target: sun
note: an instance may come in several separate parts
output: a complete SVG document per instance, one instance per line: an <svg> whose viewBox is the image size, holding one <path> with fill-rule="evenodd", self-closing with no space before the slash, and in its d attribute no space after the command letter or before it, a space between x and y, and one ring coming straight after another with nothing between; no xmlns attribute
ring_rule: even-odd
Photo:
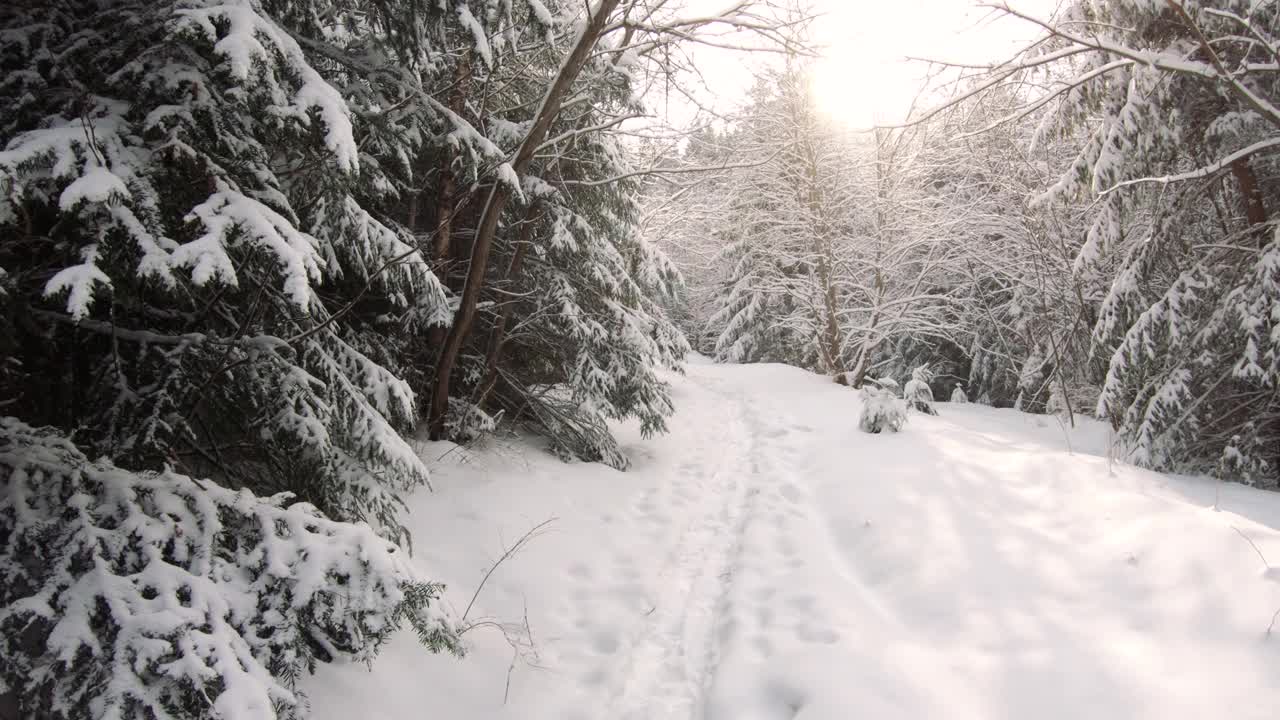
<svg viewBox="0 0 1280 720"><path fill-rule="evenodd" d="M831 120L850 129L868 129L878 125L900 123L904 120L915 96L922 86L923 72L906 64L868 56L860 53L836 52L818 59L813 68L810 88L817 108Z"/></svg>

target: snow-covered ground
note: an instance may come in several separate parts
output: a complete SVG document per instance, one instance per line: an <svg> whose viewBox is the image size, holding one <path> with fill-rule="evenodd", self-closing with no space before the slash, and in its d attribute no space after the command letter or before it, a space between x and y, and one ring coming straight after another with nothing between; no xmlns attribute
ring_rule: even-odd
<svg viewBox="0 0 1280 720"><path fill-rule="evenodd" d="M1280 621L1271 637L1266 631L1280 605L1280 569L1267 570L1259 552L1280 568L1280 496L1233 485L1218 488L1210 481L1169 477L1106 462L1106 427L1091 421L1068 433L1056 420L978 406L939 404L940 418L913 415L903 434L871 436L857 431L858 393L788 367L691 364L676 384L677 409L668 435L646 440L624 428L634 468L625 474L592 464L563 464L527 444L498 442L470 451L443 444L423 445L438 492L409 499L417 563L449 587L449 602L461 613L492 562L533 526L555 520L495 571L468 616L507 624L524 649L518 662L502 632L483 622L467 634L472 650L465 660L426 655L409 636L394 639L369 673L362 664L325 668L305 685L318 718L490 718L578 720L739 720L885 718L1272 719L1280 707Z"/></svg>

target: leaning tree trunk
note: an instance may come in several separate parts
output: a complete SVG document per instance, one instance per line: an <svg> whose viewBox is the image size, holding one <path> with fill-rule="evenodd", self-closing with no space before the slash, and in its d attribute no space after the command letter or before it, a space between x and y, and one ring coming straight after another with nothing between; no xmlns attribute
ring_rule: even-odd
<svg viewBox="0 0 1280 720"><path fill-rule="evenodd" d="M430 439L438 440L443 438L453 371L462 348L472 329L477 305L486 275L489 255L502 213L510 199L512 189L505 182L495 182L486 201L471 249L470 262L459 304L436 366L436 375L429 415ZM594 14L590 16L570 54L556 76L535 116L532 126L521 144L511 167L516 177L523 175L527 170L539 145L543 142L551 125L558 115L564 96L579 74L603 32L608 16L619 6L620 0L600 0Z"/></svg>
<svg viewBox="0 0 1280 720"><path fill-rule="evenodd" d="M513 314L514 300L507 300L500 312L494 327L485 361L485 374L473 403L480 407L485 401L495 385L499 375L499 363L507 329ZM523 261L531 241L532 229L536 219L534 206L531 205L518 234L516 245L505 276L506 284L510 287L522 271Z"/></svg>

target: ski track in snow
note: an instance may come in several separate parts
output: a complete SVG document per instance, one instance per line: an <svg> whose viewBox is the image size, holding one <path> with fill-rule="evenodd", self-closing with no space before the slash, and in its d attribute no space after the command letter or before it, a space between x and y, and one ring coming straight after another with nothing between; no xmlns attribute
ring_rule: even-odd
<svg viewBox="0 0 1280 720"><path fill-rule="evenodd" d="M718 661L727 648L744 641L750 656L760 661L771 657L774 649L768 633L780 621L775 610L777 568L796 569L807 563L789 532L791 523L810 517L802 508L805 495L786 467L798 452L785 443L792 432L807 433L812 429L749 396L739 388L714 378L698 378L694 381L718 398L726 424L701 426L699 442L666 485L645 489L634 505L633 518L656 544L662 542L663 529L680 528L655 581L658 590L643 618L622 636L605 629L591 638L592 647L617 659L585 674L584 687L602 686L610 699L605 717L621 720L702 720ZM814 596L800 593L787 596L783 605L803 619L793 624L794 637L805 643L832 644L840 636L816 618ZM599 598L581 595L578 626L591 626ZM625 551L612 559L625 577L634 563ZM615 597L624 597L638 588L625 582L606 591ZM578 578L588 582L595 574L577 565Z"/></svg>
<svg viewBox="0 0 1280 720"><path fill-rule="evenodd" d="M870 436L856 431L857 393L789 367L689 365L687 377L674 379L677 409L668 435L646 440L623 435L636 467L624 474L586 463L564 464L519 443L470 455L433 447L423 457L449 457L434 470L442 492L410 499L419 561L428 576L448 583L452 604L464 603L505 539L554 514L555 528L502 567L479 597L477 616L507 620L527 616L537 657L511 665L512 651L497 633L468 635L473 650L465 661L424 655L409 637L395 639L374 666L375 683L354 668L326 668L307 686L318 718L417 718L428 705L438 717L538 720L795 720L959 718L1268 719L1280 704L1280 641L1262 631L1280 603L1280 569L1263 570L1238 528L1274 563L1280 562L1280 495L1107 466L1100 424L1085 425L1066 448L1062 429L1051 420L982 407L941 405L942 418L915 416L900 435ZM1224 513L1209 509L1220 490Z"/></svg>
<svg viewBox="0 0 1280 720"><path fill-rule="evenodd" d="M718 457L710 467L693 463L682 465L673 489L678 502L661 513L645 515L653 523L677 521L683 529L659 576L661 593L632 638L631 648L613 688L614 701L609 716L625 720L641 720L654 717L694 718L715 657L715 622L732 578L731 559L750 511L751 498L757 493L755 472L743 461L743 451L752 446L752 439L744 427L740 408L734 408L727 424ZM640 507L642 513L651 512L653 491L648 492ZM700 457L715 456L706 444Z"/></svg>

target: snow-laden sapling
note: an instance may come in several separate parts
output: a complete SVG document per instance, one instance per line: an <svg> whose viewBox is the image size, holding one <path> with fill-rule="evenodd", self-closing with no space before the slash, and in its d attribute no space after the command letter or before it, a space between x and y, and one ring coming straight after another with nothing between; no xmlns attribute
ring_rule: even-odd
<svg viewBox="0 0 1280 720"><path fill-rule="evenodd" d="M367 524L333 522L305 503L288 504L287 492L265 498L168 471L136 473L87 457L57 431L35 429L13 418L0 420L0 694L9 693L21 717L72 718L140 718L205 717L263 719L300 717L302 707L293 683L318 662L341 656L369 662L390 633L407 622L430 650L459 652L458 623L437 603L442 587L422 580L400 548L377 535Z"/></svg>
<svg viewBox="0 0 1280 720"><path fill-rule="evenodd" d="M960 404L968 403L968 398L961 383L957 383L954 388L950 398L950 402Z"/></svg>
<svg viewBox="0 0 1280 720"><path fill-rule="evenodd" d="M927 365L914 368L912 372L912 377L904 387L904 399L910 408L929 415L938 415L933 406L934 398L929 384L932 374Z"/></svg>
<svg viewBox="0 0 1280 720"><path fill-rule="evenodd" d="M897 383L891 379L874 380L862 387L863 404L859 419L859 428L864 432L877 434L885 430L896 432L900 430L907 420L907 406L896 394Z"/></svg>

